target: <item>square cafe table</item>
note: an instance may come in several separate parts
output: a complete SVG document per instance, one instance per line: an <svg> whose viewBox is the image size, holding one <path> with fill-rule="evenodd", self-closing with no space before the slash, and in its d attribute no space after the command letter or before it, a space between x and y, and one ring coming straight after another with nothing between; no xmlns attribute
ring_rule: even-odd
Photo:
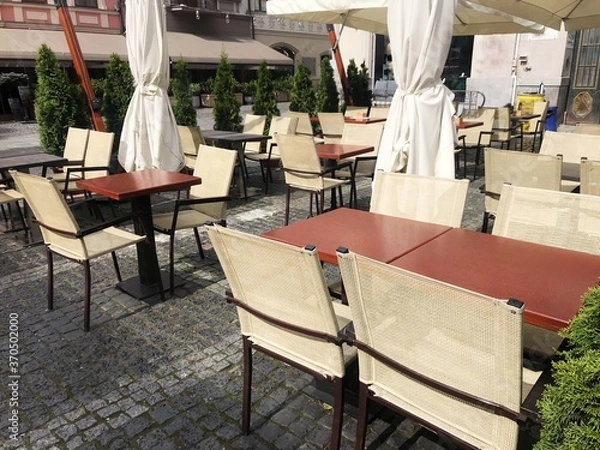
<svg viewBox="0 0 600 450"><path fill-rule="evenodd" d="M514 298L524 302L524 320L528 323L556 332L566 326L581 306L581 296L589 288L597 284L600 277L600 256L491 235L469 230L455 228L391 262L395 266L496 298L505 299Z"/></svg>
<svg viewBox="0 0 600 450"><path fill-rule="evenodd" d="M264 233L264 237L297 246L314 245L317 249L321 261L337 265L336 249L340 246L346 247L352 251L383 262L389 262L449 231L450 227L347 208L339 208L329 212Z"/></svg>
<svg viewBox="0 0 600 450"><path fill-rule="evenodd" d="M160 293L159 284L160 275L164 292L170 289L168 272L160 271L157 256L155 244L151 204L151 194L170 191L182 190L201 183L201 179L190 175L158 169L148 169L135 172L112 175L90 179L77 180L76 183L79 188L95 193L100 194L117 201L127 200L131 201L135 232L140 235L145 234L147 239L137 244L138 266L138 275L117 284L120 289L136 298L141 299ZM181 281L176 280L176 284Z"/></svg>

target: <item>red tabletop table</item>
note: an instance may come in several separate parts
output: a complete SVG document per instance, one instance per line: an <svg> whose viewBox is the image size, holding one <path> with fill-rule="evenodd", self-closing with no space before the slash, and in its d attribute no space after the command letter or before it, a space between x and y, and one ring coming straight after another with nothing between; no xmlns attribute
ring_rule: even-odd
<svg viewBox="0 0 600 450"><path fill-rule="evenodd" d="M524 320L528 323L550 330L556 331L566 326L581 306L581 295L600 280L600 256L541 245L455 228L391 262L395 266L480 293L502 299L514 298L525 302Z"/></svg>
<svg viewBox="0 0 600 450"><path fill-rule="evenodd" d="M316 148L319 158L334 161L338 161L341 159L359 155L361 154L368 153L374 150L374 146L362 145L345 144L333 143L325 143L316 145Z"/></svg>
<svg viewBox="0 0 600 450"><path fill-rule="evenodd" d="M345 123L352 124L370 124L384 122L388 119L385 118L373 118L367 117L363 118L349 117L345 117L344 119Z"/></svg>
<svg viewBox="0 0 600 450"><path fill-rule="evenodd" d="M160 292L159 287L159 277L161 275L163 290L169 290L169 277L167 273L160 273L155 244L150 196L155 193L182 190L201 183L200 178L189 175L157 169L148 169L142 171L112 175L97 178L78 180L76 183L79 188L102 195L114 200L131 200L135 232L140 235L145 234L147 239L137 244L138 264L138 276L124 281L117 285L120 289L137 298L145 298Z"/></svg>
<svg viewBox="0 0 600 450"><path fill-rule="evenodd" d="M456 128L459 129L466 129L474 127L481 126L485 123L480 121L474 121L464 120L456 124Z"/></svg>
<svg viewBox="0 0 600 450"><path fill-rule="evenodd" d="M310 244L316 246L321 261L337 265L336 249L340 246L346 247L352 251L383 262L389 262L412 250L449 231L450 227L372 213L366 211L344 208L339 208L329 212L280 228L272 230L262 235L267 238L298 246L302 246Z"/></svg>

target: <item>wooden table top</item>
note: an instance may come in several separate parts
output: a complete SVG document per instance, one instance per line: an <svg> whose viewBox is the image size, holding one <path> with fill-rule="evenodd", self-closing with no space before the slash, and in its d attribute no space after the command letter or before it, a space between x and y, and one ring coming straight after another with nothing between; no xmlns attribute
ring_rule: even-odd
<svg viewBox="0 0 600 450"><path fill-rule="evenodd" d="M259 134L246 133L226 131L214 130L203 130L202 133L203 137L207 140L211 140L235 143L238 142L250 142L263 141L267 140L271 138L271 136Z"/></svg>
<svg viewBox="0 0 600 450"><path fill-rule="evenodd" d="M352 251L383 262L389 262L421 245L450 230L450 227L405 219L346 208L339 208L332 211L264 233L264 237L297 246L315 245L322 261L333 264L337 264L336 249L340 246L346 247Z"/></svg>
<svg viewBox="0 0 600 450"><path fill-rule="evenodd" d="M201 184L201 179L190 175L158 169L148 169L129 173L124 173L89 179L77 180L76 185L81 189L100 194L115 200L124 200L132 198L161 192L182 190L194 185Z"/></svg>
<svg viewBox="0 0 600 450"><path fill-rule="evenodd" d="M0 150L0 158L14 157L21 156L36 154L42 154L42 151L41 147L24 147L22 148L15 148L3 150Z"/></svg>
<svg viewBox="0 0 600 450"><path fill-rule="evenodd" d="M581 295L600 280L600 256L520 241L468 230L454 228L390 263L395 266L499 299L515 298L525 303L524 321L554 331L564 328L581 307Z"/></svg>
<svg viewBox="0 0 600 450"><path fill-rule="evenodd" d="M457 124L456 123L456 128L459 129L465 129L474 127L481 126L485 123L480 121L475 121L463 120L463 121Z"/></svg>
<svg viewBox="0 0 600 450"><path fill-rule="evenodd" d="M68 161L66 158L44 153L35 153L31 154L23 154L15 156L4 157L0 158L0 170L17 169L27 169L35 167L52 167L61 166Z"/></svg>
<svg viewBox="0 0 600 450"><path fill-rule="evenodd" d="M339 160L343 158L351 157L370 152L374 150L373 146L332 143L325 143L316 145L317 153L320 159Z"/></svg>
<svg viewBox="0 0 600 450"><path fill-rule="evenodd" d="M388 119L385 118L373 118L367 117L363 118L349 117L345 117L344 119L345 123L352 124L370 124L384 122Z"/></svg>

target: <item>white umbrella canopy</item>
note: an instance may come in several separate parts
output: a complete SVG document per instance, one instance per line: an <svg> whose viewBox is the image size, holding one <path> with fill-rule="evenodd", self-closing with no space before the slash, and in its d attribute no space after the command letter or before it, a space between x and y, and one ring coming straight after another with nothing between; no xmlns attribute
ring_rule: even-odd
<svg viewBox="0 0 600 450"><path fill-rule="evenodd" d="M388 4L393 3L388 0L268 0L267 5L267 13L293 19L334 24L344 24L349 27L381 34L388 34L387 13ZM543 27L533 22L501 12L491 7L484 6L468 0L458 0L455 10L453 25L453 35L495 34L500 33L527 33L543 31Z"/></svg>
<svg viewBox="0 0 600 450"><path fill-rule="evenodd" d="M149 168L157 168L173 171L180 171L186 162L180 145L175 118L169 102L167 91L169 80L169 61L166 38L165 14L161 0L126 0L126 40L129 62L136 87L129 105L124 122L120 142L118 159L123 168L128 172L137 171Z"/></svg>
<svg viewBox="0 0 600 450"><path fill-rule="evenodd" d="M498 9L529 20L560 30L562 23L566 31L600 27L600 0L477 0L478 3Z"/></svg>

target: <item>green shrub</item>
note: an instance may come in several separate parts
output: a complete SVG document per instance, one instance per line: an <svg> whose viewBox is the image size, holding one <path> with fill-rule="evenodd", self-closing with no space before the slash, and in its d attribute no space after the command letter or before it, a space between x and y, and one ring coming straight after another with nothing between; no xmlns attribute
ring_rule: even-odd
<svg viewBox="0 0 600 450"><path fill-rule="evenodd" d="M299 64L293 79L293 84L290 95L290 104L289 109L292 111L309 113L309 115L316 115L316 95L314 90L310 72L308 68L301 64Z"/></svg>
<svg viewBox="0 0 600 450"><path fill-rule="evenodd" d="M363 61L359 70L353 58L351 59L347 69L347 75L350 94L354 106L371 106L372 102L372 92L369 88L369 78L368 69Z"/></svg>
<svg viewBox="0 0 600 450"><path fill-rule="evenodd" d="M193 126L197 125L197 120L196 111L192 102L192 95L190 87L190 80L187 68L187 63L181 59L176 62L173 68L172 89L174 97L173 111L177 124L183 126Z"/></svg>
<svg viewBox="0 0 600 450"><path fill-rule="evenodd" d="M339 109L339 95L334 77L334 73L329 58L326 57L321 60L321 72L319 88L317 94L317 111L326 112L337 112Z"/></svg>
<svg viewBox="0 0 600 450"><path fill-rule="evenodd" d="M38 51L35 69L37 77L37 85L35 91L35 109L41 145L46 152L55 155L62 155L66 139L68 128L72 126L86 128L90 126L89 112L84 100L82 89L70 82L65 72L61 69L54 53L46 44L42 44Z"/></svg>
<svg viewBox="0 0 600 450"><path fill-rule="evenodd" d="M215 130L232 131L239 131L240 125L242 119L240 115L240 104L235 95L236 81L226 53L222 52L214 83L213 93L214 97L214 104L213 113Z"/></svg>
<svg viewBox="0 0 600 450"><path fill-rule="evenodd" d="M190 83L190 91L192 96L196 96L200 95L202 91L201 87L201 83Z"/></svg>
<svg viewBox="0 0 600 450"><path fill-rule="evenodd" d="M102 114L105 120L107 131L115 133L113 152L117 152L118 150L123 124L132 95L134 91L134 82L128 62L123 60L116 54L112 54L110 57L106 67L106 77L103 84L102 105Z"/></svg>
<svg viewBox="0 0 600 450"><path fill-rule="evenodd" d="M579 450L600 448L600 287L594 287L584 294L582 308L567 327L560 334L568 339L569 347L560 355L561 359L553 363L552 372L553 383L546 387L542 396L538 403L542 423L539 442L534 446L534 450Z"/></svg>
<svg viewBox="0 0 600 450"><path fill-rule="evenodd" d="M266 61L263 60L258 71L258 79L256 85L256 94L255 96L252 110L255 115L267 115L265 128L268 130L270 126L271 119L273 115L280 115L275 94L275 92L271 76Z"/></svg>

